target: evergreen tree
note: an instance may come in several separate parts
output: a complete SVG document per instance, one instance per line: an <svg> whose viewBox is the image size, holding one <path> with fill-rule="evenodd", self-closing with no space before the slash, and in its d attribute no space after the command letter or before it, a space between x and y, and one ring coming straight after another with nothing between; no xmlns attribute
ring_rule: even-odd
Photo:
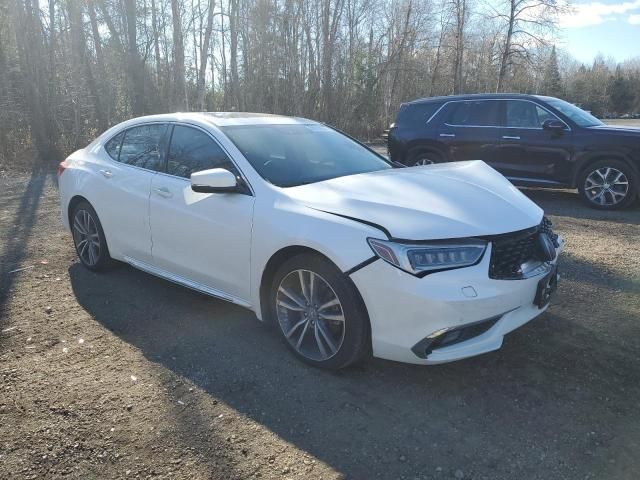
<svg viewBox="0 0 640 480"><path fill-rule="evenodd" d="M562 83L562 79L559 71L557 55L555 44L552 48L551 53L546 66L543 79L543 86L542 84L543 93L550 96L559 97L563 97L564 93Z"/></svg>
<svg viewBox="0 0 640 480"><path fill-rule="evenodd" d="M624 77L620 68L620 65L616 69L616 74L611 79L609 85L609 94L611 107L615 113L620 114L627 113L631 111L635 98L635 93L629 80Z"/></svg>

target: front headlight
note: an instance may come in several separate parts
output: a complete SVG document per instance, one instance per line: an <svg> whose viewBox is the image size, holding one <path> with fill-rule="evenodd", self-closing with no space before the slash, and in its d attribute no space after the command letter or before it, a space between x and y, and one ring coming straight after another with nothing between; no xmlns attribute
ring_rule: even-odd
<svg viewBox="0 0 640 480"><path fill-rule="evenodd" d="M412 274L421 276L432 272L465 267L474 265L480 261L487 247L487 242L476 239L465 239L446 241L436 241L413 244L368 238L369 245L378 257L399 268Z"/></svg>

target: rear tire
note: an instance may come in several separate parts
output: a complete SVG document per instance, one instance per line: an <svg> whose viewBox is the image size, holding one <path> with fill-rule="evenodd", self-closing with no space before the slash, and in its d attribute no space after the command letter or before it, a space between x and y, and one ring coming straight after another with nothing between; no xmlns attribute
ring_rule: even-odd
<svg viewBox="0 0 640 480"><path fill-rule="evenodd" d="M81 201L74 206L70 216L70 224L76 252L82 264L91 271L103 271L112 266L114 262L110 256L105 236L97 214L91 205L85 201Z"/></svg>
<svg viewBox="0 0 640 480"><path fill-rule="evenodd" d="M638 197L638 178L634 170L623 161L615 159L603 159L595 162L587 166L578 177L578 188L582 201L592 208L603 210L613 210L625 208L632 204Z"/></svg>
<svg viewBox="0 0 640 480"><path fill-rule="evenodd" d="M305 362L314 366L334 370L346 367L363 359L370 351L370 325L365 306L354 284L332 263L320 255L305 253L290 258L279 267L273 278L268 299L270 315L288 348L299 358Z"/></svg>
<svg viewBox="0 0 640 480"><path fill-rule="evenodd" d="M410 167L415 166L420 166L433 164L440 163L444 161L442 155L436 152L427 150L420 150L409 155L406 165Z"/></svg>

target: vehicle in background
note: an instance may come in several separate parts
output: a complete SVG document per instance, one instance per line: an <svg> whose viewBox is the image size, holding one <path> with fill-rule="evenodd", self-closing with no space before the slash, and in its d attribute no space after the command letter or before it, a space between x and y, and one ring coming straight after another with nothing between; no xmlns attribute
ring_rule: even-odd
<svg viewBox="0 0 640 480"><path fill-rule="evenodd" d="M556 266L562 243L539 208L499 174L480 161L413 169L397 168L386 159L330 127L309 120L260 114L224 113L182 113L139 118L117 125L61 163L58 174L62 221L71 232L79 259L89 270L102 270L116 259L160 277L253 310L260 319L275 325L287 346L302 360L324 368L341 368L369 355L418 364L442 363L500 349L504 336L545 311L557 280Z"/></svg>
<svg viewBox="0 0 640 480"><path fill-rule="evenodd" d="M515 185L562 188L577 188L584 201L591 207L602 209L616 209L628 206L637 199L640 167L640 128L605 125L596 118L572 104L553 97L516 94L485 94L426 98L403 104L388 134L388 151L391 159L409 166L464 160L481 159L504 175Z"/></svg>

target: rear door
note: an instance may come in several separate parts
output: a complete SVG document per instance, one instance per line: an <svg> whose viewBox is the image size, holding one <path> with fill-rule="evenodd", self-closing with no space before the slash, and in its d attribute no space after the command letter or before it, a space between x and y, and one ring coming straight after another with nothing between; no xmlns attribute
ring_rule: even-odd
<svg viewBox="0 0 640 480"><path fill-rule="evenodd" d="M198 193L191 190L190 175L195 172L215 168L224 168L239 176L239 172L227 154L208 132L196 127L176 124L171 135L166 164L166 173L160 173L152 179L150 202L150 217L152 241L153 264L160 269L205 287L224 297L231 296L230 300L239 299L245 302L249 299L250 248L254 198L249 189L246 193Z"/></svg>
<svg viewBox="0 0 640 480"><path fill-rule="evenodd" d="M445 146L447 158L452 161L475 160L482 160L493 166L498 161L497 154L497 149L500 142L499 138L501 119L500 103L494 100L466 100L451 102L445 106L446 110L441 117L445 119L440 128L438 135L439 141Z"/></svg>
<svg viewBox="0 0 640 480"><path fill-rule="evenodd" d="M388 139L388 145L389 155L391 159L405 164L412 167L424 152L439 152L438 143L437 128L434 128L435 123L428 122L442 105L442 102L425 102L411 103L402 105L395 122L390 129ZM434 158L439 158L443 155L438 155Z"/></svg>
<svg viewBox="0 0 640 480"><path fill-rule="evenodd" d="M120 133L105 143L105 155L111 158L99 166L98 177L101 181L95 185L95 206L102 222L110 249L117 255L147 261L151 260L151 242L149 222L149 198L152 179L163 165L165 134L169 125L162 123L152 123L132 127Z"/></svg>
<svg viewBox="0 0 640 480"><path fill-rule="evenodd" d="M568 126L564 131L550 131L543 129L542 125L547 120L561 120L542 106L530 100L517 99L503 100L505 107L505 128L501 129L498 170L516 183L529 184L538 184L570 183L571 177L572 133Z"/></svg>

